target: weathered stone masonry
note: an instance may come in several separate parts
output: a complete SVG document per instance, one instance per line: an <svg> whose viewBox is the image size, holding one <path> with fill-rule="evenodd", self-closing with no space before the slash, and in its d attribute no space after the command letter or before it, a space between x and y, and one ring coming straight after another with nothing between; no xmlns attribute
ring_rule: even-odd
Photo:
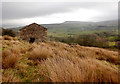
<svg viewBox="0 0 120 84"><path fill-rule="evenodd" d="M47 28L44 27L35 23L34 23L32 24L31 24L27 26L26 26L21 29L20 29L19 33L20 31L19 35L20 33L20 39L23 40L30 42L32 40L34 40L34 42L43 42L47 40Z"/></svg>

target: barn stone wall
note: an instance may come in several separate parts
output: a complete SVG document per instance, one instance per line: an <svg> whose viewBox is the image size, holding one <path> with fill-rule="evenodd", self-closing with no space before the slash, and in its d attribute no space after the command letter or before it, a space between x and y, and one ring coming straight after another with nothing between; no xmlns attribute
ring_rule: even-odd
<svg viewBox="0 0 120 84"><path fill-rule="evenodd" d="M35 42L43 42L47 40L47 29L41 26L34 23L34 24L29 25L25 27L20 30L20 39L23 40L28 41L29 43L30 39L31 38L35 38Z"/></svg>

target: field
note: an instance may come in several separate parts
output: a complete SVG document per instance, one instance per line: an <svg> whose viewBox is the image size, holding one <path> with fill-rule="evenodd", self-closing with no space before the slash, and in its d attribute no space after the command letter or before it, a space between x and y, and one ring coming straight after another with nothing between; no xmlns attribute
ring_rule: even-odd
<svg viewBox="0 0 120 84"><path fill-rule="evenodd" d="M118 52L116 51L112 51L100 48L90 47L81 46L77 44L70 45L60 42L56 42L52 41L44 42L37 44L35 43L31 44L27 42L20 41L14 38L9 38L5 39L6 37L2 39L2 81L5 82L115 82L113 83L118 82L118 67L119 63L118 56Z"/></svg>
<svg viewBox="0 0 120 84"><path fill-rule="evenodd" d="M116 36L117 38L118 33L118 29L117 24L118 26L117 22L118 24L117 20L113 20L111 21L95 22L88 22L72 21L66 21L62 23L52 24L40 24L43 26L47 28L48 29L47 32L48 40L51 40L63 42L64 41L66 43L78 43L78 44L80 43L76 41L72 42L74 38L75 39L77 38L81 35L91 35L95 34L99 37L103 39L106 39L107 40L110 47L114 47L116 46L115 43L117 39ZM10 28L18 34L19 29L23 28L22 27L19 27L15 28ZM68 42L71 38L72 36L72 41ZM65 41L64 40L65 39L69 40L67 42ZM59 40L60 39L61 39L63 40Z"/></svg>
<svg viewBox="0 0 120 84"><path fill-rule="evenodd" d="M81 35L86 34L90 34L104 32L115 31L113 32L118 33L118 28L117 24L118 26L117 22L118 24L117 20L112 20L110 21L93 22L88 22L72 21L66 21L62 23L50 24L39 24L47 28L48 30L48 38L49 36L56 37L65 37L77 35L83 34ZM17 32L24 26L20 26L22 27L10 28L13 30L16 32Z"/></svg>
<svg viewBox="0 0 120 84"><path fill-rule="evenodd" d="M117 42L119 39L117 38L118 34L116 21L98 22L95 23L91 22L82 22L72 21L68 21L60 24L41 24L49 30L47 31L48 41L46 42L42 42L38 44L36 43L31 44L27 42L18 40L17 36L14 37L6 36L1 37L0 40L2 43L1 52L2 56L0 56L2 60L2 81L5 82L110 82L114 83L118 82L118 67L120 63L118 57L118 47ZM10 28L18 34L18 30L23 27L20 27L16 28ZM13 31L12 33L15 35Z"/></svg>

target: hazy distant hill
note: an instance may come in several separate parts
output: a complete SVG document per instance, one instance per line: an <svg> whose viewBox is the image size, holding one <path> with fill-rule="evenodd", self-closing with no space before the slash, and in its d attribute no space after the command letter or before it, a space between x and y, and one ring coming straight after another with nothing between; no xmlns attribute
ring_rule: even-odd
<svg viewBox="0 0 120 84"><path fill-rule="evenodd" d="M91 29L91 26L96 26L94 27L101 26L109 26L109 27L113 26L117 26L118 22L117 24L117 20L113 21L115 20L111 21L107 21L97 22L88 22L74 21L67 21L63 23L57 24L42 24L42 25L47 27L50 28L57 28L61 27L64 28L62 27L67 28L65 27L69 28L67 27L72 28L70 27L74 28L78 28L87 27L89 26Z"/></svg>
<svg viewBox="0 0 120 84"><path fill-rule="evenodd" d="M103 21L95 23L98 25L102 25L111 26L117 26L118 25L118 21L117 20L114 20L110 21Z"/></svg>
<svg viewBox="0 0 120 84"><path fill-rule="evenodd" d="M117 24L118 24L117 20L111 20L113 21L108 21L94 22L88 22L74 21L65 21L64 23L54 24L40 24L43 26L47 28L48 28L48 35L57 36L55 35L59 36L62 36L71 34L75 35L73 34L77 34L90 31L92 32L95 31L99 31L97 30L101 31L116 30L117 28ZM16 28L10 28L16 32L23 27L18 27Z"/></svg>

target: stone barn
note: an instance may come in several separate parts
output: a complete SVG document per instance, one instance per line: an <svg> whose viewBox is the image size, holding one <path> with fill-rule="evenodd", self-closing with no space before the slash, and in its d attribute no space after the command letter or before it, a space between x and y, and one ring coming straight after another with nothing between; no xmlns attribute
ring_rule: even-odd
<svg viewBox="0 0 120 84"><path fill-rule="evenodd" d="M20 40L24 40L30 42L30 43L37 42L37 43L40 42L45 42L47 39L47 28L44 27L38 24L34 23L33 23L29 25L24 27L23 28L19 30L20 38Z"/></svg>

